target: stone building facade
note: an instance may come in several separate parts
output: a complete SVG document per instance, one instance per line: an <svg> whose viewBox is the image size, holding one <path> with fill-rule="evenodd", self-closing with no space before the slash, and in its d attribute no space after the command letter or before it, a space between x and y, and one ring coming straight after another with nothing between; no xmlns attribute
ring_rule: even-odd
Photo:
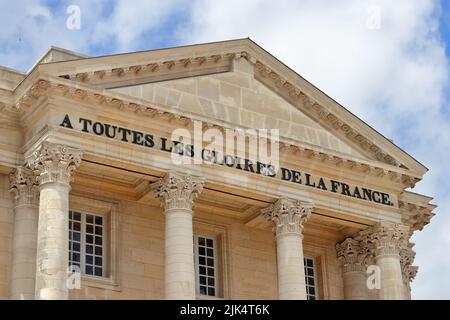
<svg viewBox="0 0 450 320"><path fill-rule="evenodd" d="M410 283L417 273L411 236L430 222L434 207L429 197L406 190L421 180L427 169L394 144L250 40L242 39L230 41L98 57L88 57L52 46L27 74L0 66L0 298L11 299L410 299ZM269 141L279 153L278 166L253 161L253 150L240 150L238 144L221 153L204 148L206 131L228 135L227 143L239 139L256 139L252 129L279 129L279 141ZM191 158L202 153L201 163L176 163L174 153ZM172 138L180 131L193 135L192 144ZM191 148L195 142L201 149Z"/></svg>

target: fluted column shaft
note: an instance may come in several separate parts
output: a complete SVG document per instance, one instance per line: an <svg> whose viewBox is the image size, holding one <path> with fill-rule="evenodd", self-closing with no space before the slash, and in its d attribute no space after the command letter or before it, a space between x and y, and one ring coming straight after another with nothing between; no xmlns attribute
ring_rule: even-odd
<svg viewBox="0 0 450 320"><path fill-rule="evenodd" d="M14 215L14 228L12 261L10 299L24 299L29 300L34 299L36 268L36 253L37 241L38 219L38 210L39 192L36 177L30 169L23 167L19 167L10 174L10 191L14 193L15 200Z"/></svg>
<svg viewBox="0 0 450 320"><path fill-rule="evenodd" d="M274 222L275 228L277 247L278 289L278 295L280 300L307 300L304 267L303 242L303 226L308 217L310 216L312 207L311 203L285 198L281 198L274 204L262 210L265 217L270 221Z"/></svg>
<svg viewBox="0 0 450 320"><path fill-rule="evenodd" d="M35 294L35 299L56 300L68 299L67 273L68 265L68 222L70 181L74 170L79 166L81 159L81 151L56 144L43 142L28 159L29 166L37 173L40 187L39 216L37 244L37 256Z"/></svg>
<svg viewBox="0 0 450 320"><path fill-rule="evenodd" d="M351 238L347 238L346 240L336 246L338 259L342 267L342 273L344 285L344 298L347 300L368 300L368 291L364 261L367 255L365 251L361 247L359 241L355 240Z"/></svg>
<svg viewBox="0 0 450 320"><path fill-rule="evenodd" d="M196 298L195 273L193 251L193 223L192 225L194 199L201 193L203 186L203 179L173 172L168 172L165 177L156 183L152 184L152 188L156 196L160 199L165 215L165 297L169 300L183 300L187 299L192 300Z"/></svg>
<svg viewBox="0 0 450 320"><path fill-rule="evenodd" d="M374 253L376 264L380 268L381 286L379 293L380 300L399 300L404 299L404 290L400 260L400 252L406 245L407 238L409 231L409 227L388 222L381 222L371 228L363 231L364 240Z"/></svg>

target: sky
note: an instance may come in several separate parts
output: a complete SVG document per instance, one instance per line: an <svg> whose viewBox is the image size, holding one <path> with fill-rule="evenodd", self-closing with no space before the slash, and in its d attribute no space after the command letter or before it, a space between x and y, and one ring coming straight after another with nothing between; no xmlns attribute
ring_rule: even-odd
<svg viewBox="0 0 450 320"><path fill-rule="evenodd" d="M431 224L413 236L419 272L412 285L414 299L450 299L450 196L450 171L446 162L450 148L449 65L450 47L450 1L414 0L339 0L280 0L276 1L248 0L209 1L205 0L177 1L135 0L95 1L17 0L13 1L1 0L0 23L0 65L24 71L28 71L51 44L93 56L240 38L249 37L398 145L430 169L413 191L432 196L438 207ZM79 26L72 7L79 8Z"/></svg>

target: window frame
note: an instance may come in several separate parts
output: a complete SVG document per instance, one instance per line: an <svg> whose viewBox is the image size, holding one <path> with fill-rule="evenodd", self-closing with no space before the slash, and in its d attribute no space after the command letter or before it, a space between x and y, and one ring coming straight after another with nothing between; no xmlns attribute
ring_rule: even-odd
<svg viewBox="0 0 450 320"><path fill-rule="evenodd" d="M80 244L80 268L82 276L93 278L102 279L109 279L108 264L107 262L109 258L108 254L109 250L108 239L108 234L107 230L108 224L108 218L106 214L100 213L87 212L83 210L69 209L69 214L79 213L81 215L81 219L80 224L81 224L80 237L81 237ZM101 256L102 260L102 276L95 275L95 264L92 265L94 274L90 274L86 273L86 233L87 223L86 221L87 215L94 216L94 222L96 217L102 217L102 246L101 244L102 252ZM94 230L94 242L91 244L95 247L95 239L96 235ZM94 261L97 255L94 253L92 254ZM93 225L95 229L95 222ZM71 230L69 226L69 233ZM69 237L69 242L71 241ZM70 222L70 215L69 220ZM70 248L69 253L70 255Z"/></svg>
<svg viewBox="0 0 450 320"><path fill-rule="evenodd" d="M218 260L218 254L217 237L209 235L201 234L193 234L193 243L194 249L193 247L194 255L193 253L194 262L195 276L196 296L203 298L208 298L212 299L216 298L220 298L220 290ZM213 264L214 271L214 296L206 294L200 294L200 275L199 270L200 266L199 261L199 248L198 239L203 237L206 241L209 239L213 241L213 249L214 257L213 255L214 265ZM207 283L207 288L211 287ZM207 246L204 247L207 248Z"/></svg>
<svg viewBox="0 0 450 320"><path fill-rule="evenodd" d="M90 214L99 215L103 215L104 219L104 235L106 254L106 260L104 260L106 267L105 272L103 277L88 275L81 272L81 283L82 287L90 287L118 291L122 290L120 275L120 240L119 242L120 234L119 213L121 210L121 202L116 200L100 197L93 197L83 194L75 193L70 195L69 202L69 211L85 212Z"/></svg>
<svg viewBox="0 0 450 320"><path fill-rule="evenodd" d="M312 287L312 286L308 284L307 278L313 278L314 282L314 289L315 293L314 296L314 300L320 300L320 298L318 288L318 280L317 269L316 258L312 256L304 256L304 262L305 282L305 287L307 296L307 300L311 300L308 298L312 295L309 294L308 287ZM313 277L307 275L307 268L314 270L313 271ZM308 259L312 261L313 266L311 267L307 266L306 260L308 260Z"/></svg>

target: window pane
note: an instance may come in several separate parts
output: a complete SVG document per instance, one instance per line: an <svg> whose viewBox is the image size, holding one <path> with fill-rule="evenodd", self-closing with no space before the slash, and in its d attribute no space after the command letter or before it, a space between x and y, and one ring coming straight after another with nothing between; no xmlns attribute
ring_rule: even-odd
<svg viewBox="0 0 450 320"><path fill-rule="evenodd" d="M199 237L198 239L198 243L200 246L204 246L205 244L205 238Z"/></svg>
<svg viewBox="0 0 450 320"><path fill-rule="evenodd" d="M100 257L96 257L95 260L95 265L98 266L102 266L102 258Z"/></svg>
<svg viewBox="0 0 450 320"><path fill-rule="evenodd" d="M206 277L202 276L200 276L200 284L205 285L206 283Z"/></svg>
<svg viewBox="0 0 450 320"><path fill-rule="evenodd" d="M81 214L78 212L74 212L73 215L73 220L80 221L81 221Z"/></svg>
<svg viewBox="0 0 450 320"><path fill-rule="evenodd" d="M93 252L93 246L91 245L87 245L86 248L86 253L88 253L92 254Z"/></svg>
<svg viewBox="0 0 450 320"><path fill-rule="evenodd" d="M199 247L198 251L199 249L199 255L205 255L205 248L203 247Z"/></svg>
<svg viewBox="0 0 450 320"><path fill-rule="evenodd" d="M213 243L212 239L207 239L206 242L208 247L213 247Z"/></svg>
<svg viewBox="0 0 450 320"><path fill-rule="evenodd" d="M95 234L98 235L102 235L102 231L103 231L102 229L104 228L97 226L95 228Z"/></svg>
<svg viewBox="0 0 450 320"><path fill-rule="evenodd" d="M95 249L95 254L98 255L102 255L102 247L96 246Z"/></svg>
<svg viewBox="0 0 450 320"><path fill-rule="evenodd" d="M91 264L92 266L93 262L93 256L91 255L86 255L85 262L86 260L86 264Z"/></svg>
<svg viewBox="0 0 450 320"><path fill-rule="evenodd" d="M102 245L102 237L96 236L95 239L95 244L98 245Z"/></svg>
<svg viewBox="0 0 450 320"><path fill-rule="evenodd" d="M214 276L214 269L212 268L208 268L208 273L207 271L208 276Z"/></svg>
<svg viewBox="0 0 450 320"><path fill-rule="evenodd" d="M80 262L80 254L78 253L73 253L72 257L72 261L75 262Z"/></svg>
<svg viewBox="0 0 450 320"><path fill-rule="evenodd" d="M95 219L95 224L100 225L104 224L103 223L103 218L99 216L96 216Z"/></svg>
<svg viewBox="0 0 450 320"><path fill-rule="evenodd" d="M81 224L78 222L74 222L73 225L73 230L77 231L81 231Z"/></svg>
<svg viewBox="0 0 450 320"><path fill-rule="evenodd" d="M211 296L215 296L215 289L210 287L208 289L208 295Z"/></svg>
<svg viewBox="0 0 450 320"><path fill-rule="evenodd" d="M93 243L93 236L91 235L86 235L86 242L89 243Z"/></svg>
<svg viewBox="0 0 450 320"><path fill-rule="evenodd" d="M86 223L92 224L94 221L94 219L92 215L86 215Z"/></svg>
<svg viewBox="0 0 450 320"><path fill-rule="evenodd" d="M214 255L213 249L209 249L208 247L207 251L207 255L210 257L213 257Z"/></svg>
<svg viewBox="0 0 450 320"><path fill-rule="evenodd" d="M102 268L96 267L95 270L95 275L98 276L102 276Z"/></svg>
<svg viewBox="0 0 450 320"><path fill-rule="evenodd" d="M91 275L93 275L93 267L91 266L86 266L86 274Z"/></svg>
<svg viewBox="0 0 450 320"><path fill-rule="evenodd" d="M89 233L93 233L93 225L86 225L86 232Z"/></svg>

